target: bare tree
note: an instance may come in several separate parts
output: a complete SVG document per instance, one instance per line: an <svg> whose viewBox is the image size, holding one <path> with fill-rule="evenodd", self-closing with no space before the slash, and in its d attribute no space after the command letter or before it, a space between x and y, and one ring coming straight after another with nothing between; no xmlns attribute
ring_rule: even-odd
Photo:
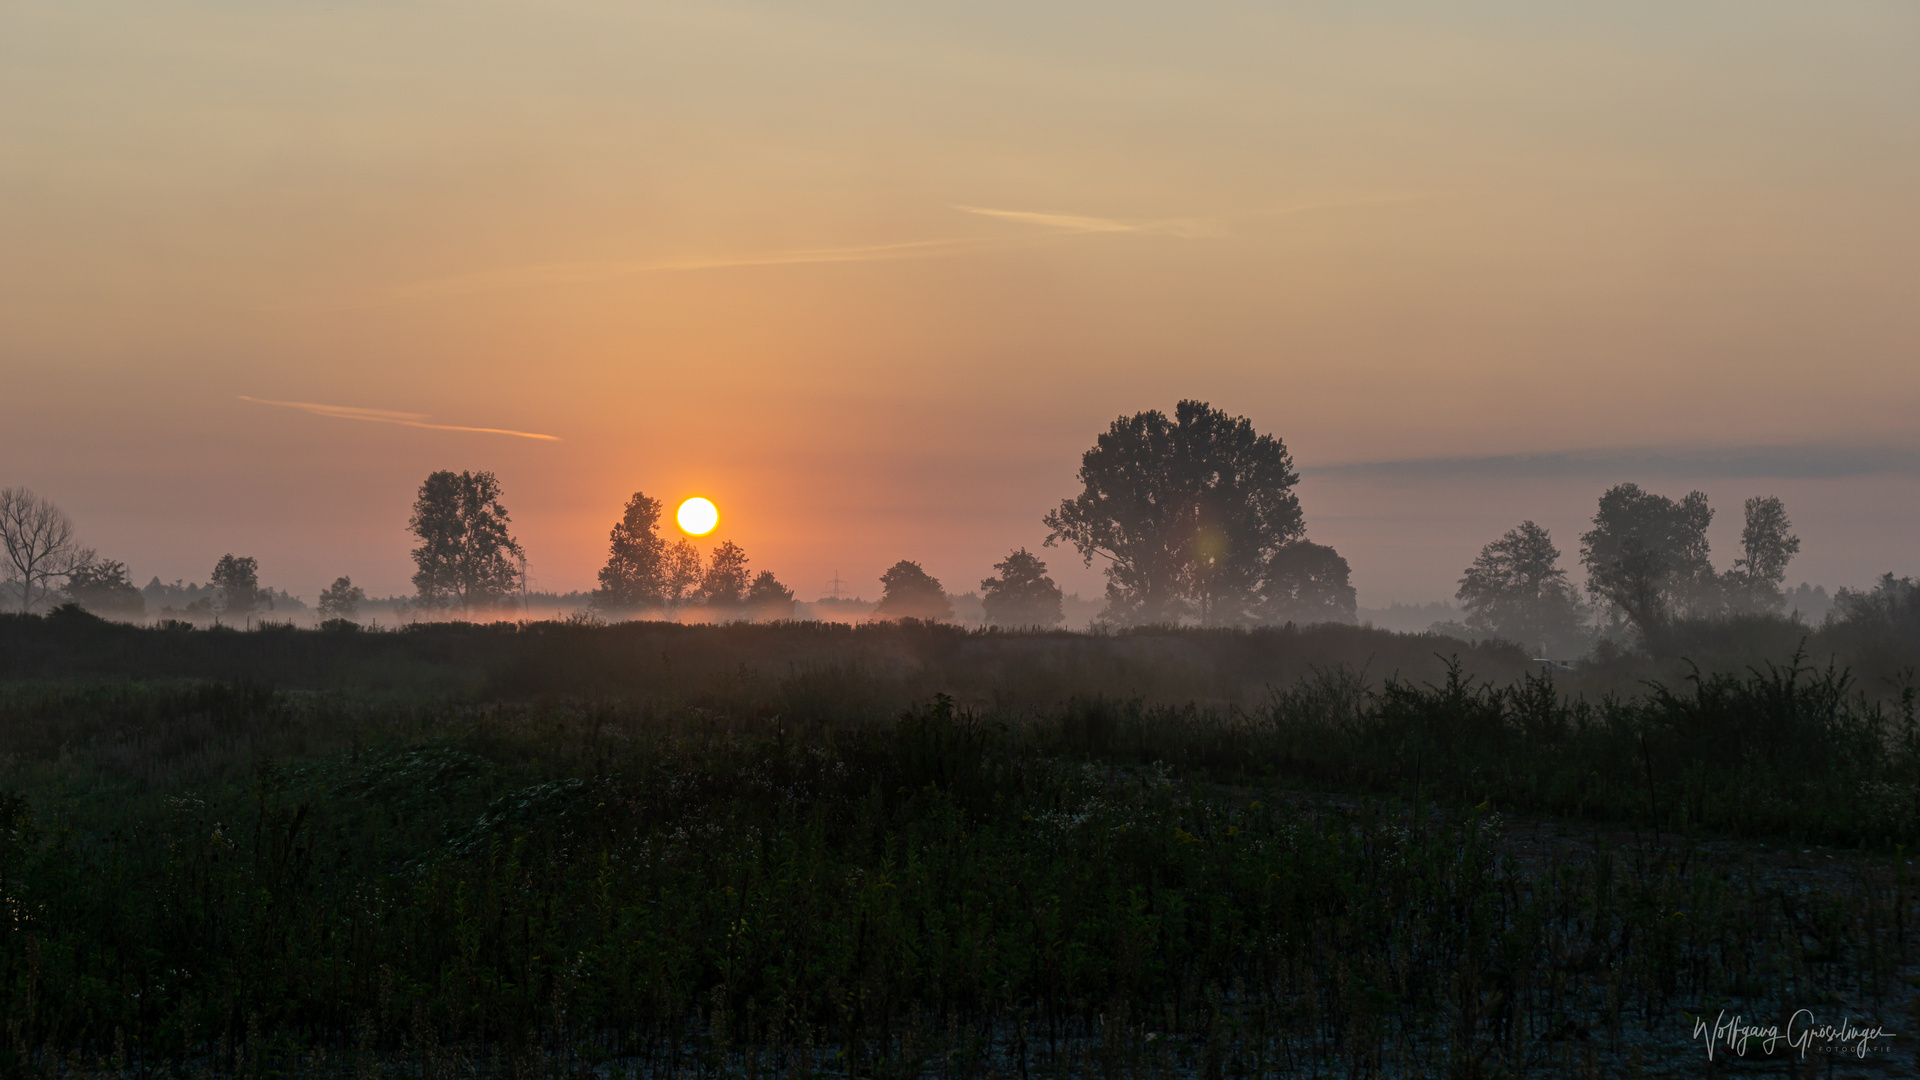
<svg viewBox="0 0 1920 1080"><path fill-rule="evenodd" d="M93 562L93 552L77 545L71 520L51 502L24 488L0 489L0 542L4 542L10 575L18 580L20 611L27 612L54 590L51 582Z"/></svg>

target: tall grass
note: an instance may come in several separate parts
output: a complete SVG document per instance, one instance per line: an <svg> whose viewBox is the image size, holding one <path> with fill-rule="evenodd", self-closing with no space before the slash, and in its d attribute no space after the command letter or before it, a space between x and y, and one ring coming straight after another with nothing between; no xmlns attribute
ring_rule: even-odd
<svg viewBox="0 0 1920 1080"><path fill-rule="evenodd" d="M1152 706L1137 700L1083 699L1032 721L1048 752L1178 764L1227 783L1270 779L1329 790L1374 792L1642 825L1675 833L1702 828L1726 833L1883 848L1920 842L1920 732L1916 732L1916 689L1908 684L1892 702L1860 693L1847 673L1833 666L1814 668L1799 657L1742 673L1693 673L1680 685L1651 684L1642 696L1594 700L1561 692L1548 674L1528 675L1506 685L1478 682L1455 662L1435 685L1392 680L1372 685L1352 669L1336 668L1273 692L1267 703L1250 709Z"/></svg>
<svg viewBox="0 0 1920 1080"><path fill-rule="evenodd" d="M1904 999L1912 903L1903 861L1861 859L1814 879L1694 842L1703 823L1849 836L1910 837L1913 823L1890 810L1846 810L1835 793L1856 769L1911 796L1912 716L1858 699L1839 674L1794 666L1598 706L1568 700L1541 679L1487 689L1457 671L1433 687L1331 671L1250 709L1169 708L1089 698L1043 712L964 710L945 697L901 712L843 706L857 675L802 671L747 694L745 709L614 700L374 703L221 684L35 683L0 689L0 748L12 793L0 802L0 987L7 1071L155 1070L171 1074L510 1075L613 1069L632 1075L1064 1076L1516 1074L1601 1054L1623 1060L1686 1045L1685 1012L1809 1001L1883 1010ZM1519 804L1650 825L1659 803L1661 843L1620 830L1527 852L1503 849L1495 809ZM1300 804L1278 789L1299 782L1388 793L1384 800ZM1732 808L1724 793L1756 781L1779 785L1776 809ZM1633 787L1632 768L1652 761L1654 786Z"/></svg>

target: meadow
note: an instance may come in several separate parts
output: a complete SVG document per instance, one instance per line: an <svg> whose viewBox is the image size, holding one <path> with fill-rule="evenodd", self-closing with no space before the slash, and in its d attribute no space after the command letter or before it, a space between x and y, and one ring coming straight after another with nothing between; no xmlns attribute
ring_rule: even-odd
<svg viewBox="0 0 1920 1080"><path fill-rule="evenodd" d="M1777 1023L1795 1011L1889 1028L1864 1054L1748 1050L1735 1065L1883 1075L1912 1067L1919 962L1909 850L1920 837L1920 743L1912 688L1799 648L1702 670L1617 657L1574 672L1541 671L1513 649L1347 627L1095 635L978 633L937 626L432 625L402 631L134 629L71 614L0 618L0 992L7 1017L0 1071L34 1076L992 1077L1697 1075L1708 1063L1694 1018L1736 1014Z"/></svg>

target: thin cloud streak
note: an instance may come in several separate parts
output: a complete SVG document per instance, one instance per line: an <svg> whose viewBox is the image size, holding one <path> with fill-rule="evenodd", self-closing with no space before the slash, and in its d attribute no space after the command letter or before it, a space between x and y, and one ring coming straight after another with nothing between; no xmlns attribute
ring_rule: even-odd
<svg viewBox="0 0 1920 1080"><path fill-rule="evenodd" d="M1009 238L944 239L839 248L801 249L699 259L646 262L587 262L532 265L426 281L400 287L392 292L392 298L404 300L432 299L500 289L557 284L578 284L654 272L690 271L744 267L861 262L940 257L994 247L1009 246Z"/></svg>
<svg viewBox="0 0 1920 1080"><path fill-rule="evenodd" d="M1199 218L1176 218L1141 221L1131 221L1055 212L1021 211L954 204L952 208L971 214L1041 226L1054 235L1113 233L1164 234L1187 238L1224 235L1224 223L1216 220Z"/></svg>
<svg viewBox="0 0 1920 1080"><path fill-rule="evenodd" d="M384 297L346 307L371 306L383 303L430 300L498 290L555 285L582 284L647 273L940 258L1033 246L1054 237L1118 233L1157 234L1194 238L1225 235L1225 221L1203 218L1178 218L1132 221L1056 212L1016 210L953 204L951 208L969 214L1039 227L1037 231L1013 236L935 239L860 246L782 250L731 256L657 261L581 262L528 265L417 282L395 288ZM1326 200L1256 213L1248 216L1271 217L1318 210L1406 201L1423 197L1416 195L1389 195L1342 200Z"/></svg>
<svg viewBox="0 0 1920 1080"><path fill-rule="evenodd" d="M967 213L1043 226L1060 232L1098 233L1103 232L1141 232L1141 226L1119 220L1049 212L1038 212L997 209L954 204L953 208Z"/></svg>
<svg viewBox="0 0 1920 1080"><path fill-rule="evenodd" d="M296 402L261 399L238 394L240 400L263 405L296 409L313 415L331 418L393 424L424 429L501 435L545 441L560 441L557 436L507 429L430 423L426 421L428 414L306 402Z"/></svg>

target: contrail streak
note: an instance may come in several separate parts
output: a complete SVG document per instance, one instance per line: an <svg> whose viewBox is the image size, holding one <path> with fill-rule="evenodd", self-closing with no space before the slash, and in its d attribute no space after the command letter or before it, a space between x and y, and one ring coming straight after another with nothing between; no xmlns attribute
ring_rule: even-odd
<svg viewBox="0 0 1920 1080"><path fill-rule="evenodd" d="M425 429L503 435L545 441L560 441L558 437L546 434L485 427L441 424L426 422L427 414L306 402L277 401L238 395L240 400L258 404L296 409L318 416L392 424Z"/></svg>
<svg viewBox="0 0 1920 1080"><path fill-rule="evenodd" d="M530 286L582 284L647 273L937 258L1034 246L1059 237L1105 234L1158 234L1189 238L1224 235L1228 225L1226 219L1178 218L1131 221L1068 213L1016 210L953 204L952 210L1037 227L1011 236L933 239L860 246L795 249L674 260L566 262L515 266L411 283L391 289L382 297L321 306L330 308L378 306L383 303L421 301ZM1242 217L1272 217L1319 210L1403 201L1419 195L1387 195L1322 201L1253 212Z"/></svg>

